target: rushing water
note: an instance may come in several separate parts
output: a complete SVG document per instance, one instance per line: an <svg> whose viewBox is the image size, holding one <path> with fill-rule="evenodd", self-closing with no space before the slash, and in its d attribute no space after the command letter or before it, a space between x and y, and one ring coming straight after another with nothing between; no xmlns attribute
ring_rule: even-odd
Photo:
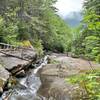
<svg viewBox="0 0 100 100"><path fill-rule="evenodd" d="M2 97L5 97L6 95L11 93L10 98L9 96L9 100L35 100L37 97L37 93L36 93L39 88L41 84L39 77L38 77L33 74L30 75L25 78L21 80L20 81L21 84L17 86L12 90L10 90L4 93Z"/></svg>
<svg viewBox="0 0 100 100"><path fill-rule="evenodd" d="M40 67L39 65L36 69L30 71L30 72L25 78L19 79L19 83L21 83L17 85L17 86L10 90L6 92L2 95L2 99L5 100L6 100L5 97L7 97L7 100L45 100L45 98L41 96L37 95L37 92L41 85L41 83L40 78L36 75L39 70L45 65L47 64L47 60L48 56L45 56L44 59L43 58L41 65L40 63Z"/></svg>
<svg viewBox="0 0 100 100"><path fill-rule="evenodd" d="M43 66L47 64L48 60L47 62L48 55L46 56L45 56L43 61L41 65L34 70L34 74L36 74Z"/></svg>

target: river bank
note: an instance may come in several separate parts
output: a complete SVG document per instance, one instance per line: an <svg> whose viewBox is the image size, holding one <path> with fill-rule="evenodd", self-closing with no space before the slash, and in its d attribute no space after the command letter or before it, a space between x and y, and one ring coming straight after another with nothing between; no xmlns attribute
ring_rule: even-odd
<svg viewBox="0 0 100 100"><path fill-rule="evenodd" d="M77 74L84 73L88 70L96 69L100 69L100 64L97 64L93 62L89 62L85 60L81 59L68 57L67 55L61 54L57 54L53 53L50 55L46 56L43 58L39 59L36 61L27 65L23 64L21 64L25 66L23 67L19 66L20 62L18 60L18 66L12 66L14 67L12 71L13 73L17 72L17 73L12 75L14 75L14 77L11 77L10 71L9 74L5 82L5 84L10 87L6 91L2 91L3 95L2 96L2 100L77 100L76 93L76 88L78 88L78 85L72 85L66 81L66 78ZM9 69L11 66L9 64L17 64L13 62L15 61L9 59L9 60L8 67ZM26 69L21 69L19 73L19 70L20 68L24 68ZM18 77L17 78L16 75L17 74ZM28 68L25 68L26 66ZM6 82L7 82L8 82L7 85ZM4 58L7 59L8 59L8 58ZM83 89L82 91L84 92ZM12 61L12 63L10 62ZM48 61L48 65L47 63ZM9 82L8 81L9 78ZM31 55L32 57L32 54ZM19 77L20 76L20 79Z"/></svg>
<svg viewBox="0 0 100 100"><path fill-rule="evenodd" d="M79 100L78 98L82 97L81 96L86 94L86 92L82 89L76 84L77 85L73 85L66 81L66 79L70 77L71 76L76 75L80 75L78 74L84 73L88 71L92 71L93 69L96 70L94 69L100 70L100 64L95 63L93 62L89 62L85 60L82 59L69 57L63 54L56 54L54 53L49 56L50 62L50 64L48 64L42 68L40 72L38 73L40 73L40 77L42 84L38 92L38 93L47 98L47 100ZM77 93L77 91L81 91L79 96Z"/></svg>

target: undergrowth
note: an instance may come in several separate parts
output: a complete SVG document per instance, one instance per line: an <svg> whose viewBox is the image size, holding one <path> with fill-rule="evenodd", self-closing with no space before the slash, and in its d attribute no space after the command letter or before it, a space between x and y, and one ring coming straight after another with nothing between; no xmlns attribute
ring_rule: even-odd
<svg viewBox="0 0 100 100"><path fill-rule="evenodd" d="M82 97L81 95L80 100L100 100L100 70L95 70L93 71L87 72L83 74L72 76L70 78L66 79L67 81L73 84L77 84L80 86L78 87L84 89L86 93L85 97ZM87 99L82 99L85 98ZM81 92L80 90L79 92Z"/></svg>

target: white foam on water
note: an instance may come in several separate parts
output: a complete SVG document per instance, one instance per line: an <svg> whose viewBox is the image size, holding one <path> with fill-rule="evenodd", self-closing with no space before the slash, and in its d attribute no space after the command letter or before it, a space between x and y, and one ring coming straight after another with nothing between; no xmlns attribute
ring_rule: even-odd
<svg viewBox="0 0 100 100"><path fill-rule="evenodd" d="M40 66L35 69L34 70L34 74L38 74L37 73L43 66L47 64L48 60L47 62L48 55L47 54L44 58L43 62Z"/></svg>

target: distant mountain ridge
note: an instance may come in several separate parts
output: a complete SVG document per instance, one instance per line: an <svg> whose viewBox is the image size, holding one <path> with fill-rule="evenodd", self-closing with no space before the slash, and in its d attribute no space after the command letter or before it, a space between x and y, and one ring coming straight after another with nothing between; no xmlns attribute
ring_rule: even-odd
<svg viewBox="0 0 100 100"><path fill-rule="evenodd" d="M82 20L82 16L81 12L70 12L64 19L67 24L69 24L69 26L74 27L78 26L79 25L81 20Z"/></svg>

